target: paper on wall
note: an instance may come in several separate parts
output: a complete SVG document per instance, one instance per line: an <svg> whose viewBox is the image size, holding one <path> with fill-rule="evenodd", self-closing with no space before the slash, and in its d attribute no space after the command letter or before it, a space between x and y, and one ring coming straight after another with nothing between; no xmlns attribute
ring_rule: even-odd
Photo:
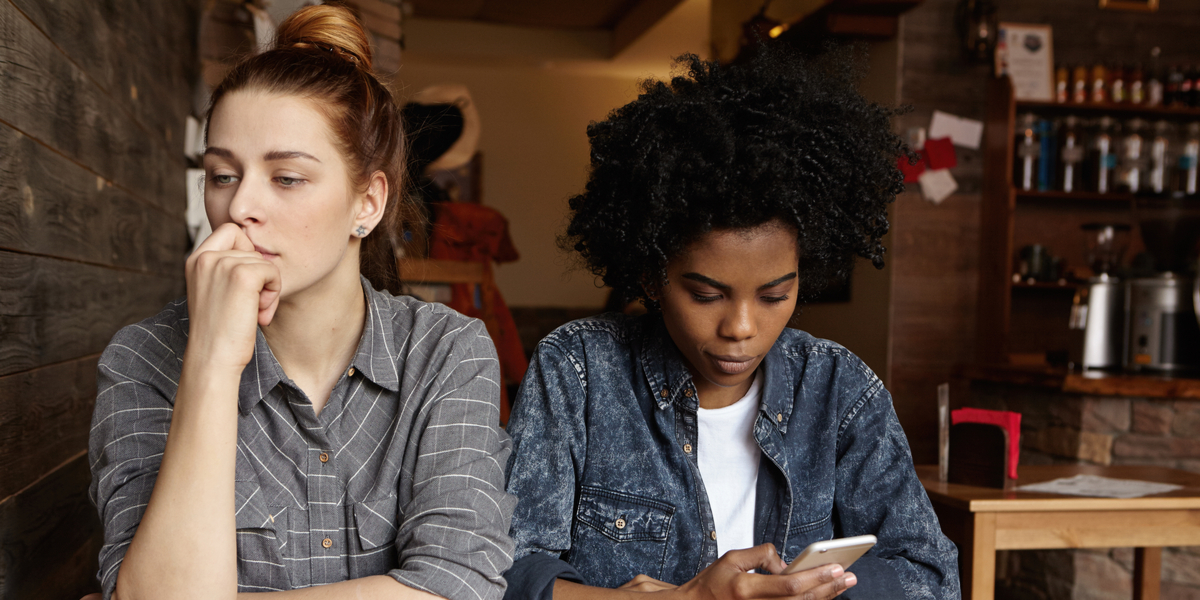
<svg viewBox="0 0 1200 600"><path fill-rule="evenodd" d="M957 190L957 183L950 173L948 169L938 169L934 170L926 170L920 175L918 179L924 198L936 204L940 204L943 200Z"/></svg>
<svg viewBox="0 0 1200 600"><path fill-rule="evenodd" d="M983 123L977 120L960 117L949 113L935 110L932 117L928 135L930 139L936 138L949 137L954 145L965 147L971 149L979 149L983 131Z"/></svg>
<svg viewBox="0 0 1200 600"><path fill-rule="evenodd" d="M193 168L186 171L187 206L185 216L188 231L193 240L192 250L199 246L212 232L205 210L204 197L204 185L205 170Z"/></svg>

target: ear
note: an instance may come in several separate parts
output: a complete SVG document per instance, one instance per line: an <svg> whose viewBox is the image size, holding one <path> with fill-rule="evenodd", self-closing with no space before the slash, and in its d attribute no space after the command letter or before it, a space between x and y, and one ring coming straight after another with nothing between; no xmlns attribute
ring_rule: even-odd
<svg viewBox="0 0 1200 600"><path fill-rule="evenodd" d="M375 171L370 177L366 191L358 198L358 208L354 222L355 227L361 226L369 231L373 231L381 220L386 208L388 197L388 180L382 171Z"/></svg>

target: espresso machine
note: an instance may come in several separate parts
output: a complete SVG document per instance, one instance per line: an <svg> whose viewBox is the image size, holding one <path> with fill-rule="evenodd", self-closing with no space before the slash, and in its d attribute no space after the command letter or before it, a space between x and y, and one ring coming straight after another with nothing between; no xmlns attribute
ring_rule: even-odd
<svg viewBox="0 0 1200 600"><path fill-rule="evenodd" d="M1153 257L1157 275L1133 279L1128 282L1125 296L1127 349L1124 362L1128 370L1164 374L1192 374L1200 371L1200 326L1197 319L1196 307L1200 300L1195 280L1194 264L1197 242L1200 237L1200 211L1195 198L1187 198L1184 194L1172 193L1136 197L1135 209L1142 239L1148 253Z"/></svg>
<svg viewBox="0 0 1200 600"><path fill-rule="evenodd" d="M1128 245L1131 227L1121 223L1089 223L1082 227L1085 236L1087 261L1094 275L1076 292L1070 316L1070 330L1072 341L1068 358L1071 364L1080 369L1119 369L1123 367L1125 316L1125 287L1115 274Z"/></svg>

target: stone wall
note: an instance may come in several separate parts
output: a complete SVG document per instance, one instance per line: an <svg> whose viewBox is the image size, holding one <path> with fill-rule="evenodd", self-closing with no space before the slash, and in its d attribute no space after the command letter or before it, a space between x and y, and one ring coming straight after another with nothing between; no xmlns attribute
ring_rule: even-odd
<svg viewBox="0 0 1200 600"><path fill-rule="evenodd" d="M976 381L971 386L971 406L1019 412L1022 416L1020 465L1078 463L1106 465L1154 465L1200 472L1200 400L1072 395L1051 390ZM1132 548L1101 550L1049 550L1000 552L997 561L997 598L1042 600L1123 599L1132 598ZM1163 600L1200 600L1200 548L1165 548L1163 553L1162 596Z"/></svg>

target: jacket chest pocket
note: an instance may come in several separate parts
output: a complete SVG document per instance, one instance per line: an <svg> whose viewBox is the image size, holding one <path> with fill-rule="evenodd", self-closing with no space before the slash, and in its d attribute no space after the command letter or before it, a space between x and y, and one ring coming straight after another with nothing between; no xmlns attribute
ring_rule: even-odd
<svg viewBox="0 0 1200 600"><path fill-rule="evenodd" d="M263 493L256 481L235 481L235 513L239 591L250 592L291 589L284 561L288 543L288 528L289 512L294 508L269 506L263 498Z"/></svg>
<svg viewBox="0 0 1200 600"><path fill-rule="evenodd" d="M651 498L588 486L581 487L576 515L572 547L567 560L584 575L588 584L611 588L624 584L640 573L660 579L666 557L668 539L675 508L671 505Z"/></svg>
<svg viewBox="0 0 1200 600"><path fill-rule="evenodd" d="M789 529L782 557L784 561L789 563L797 556L810 544L817 541L833 539L833 527L832 514L827 514L819 519L794 525Z"/></svg>

